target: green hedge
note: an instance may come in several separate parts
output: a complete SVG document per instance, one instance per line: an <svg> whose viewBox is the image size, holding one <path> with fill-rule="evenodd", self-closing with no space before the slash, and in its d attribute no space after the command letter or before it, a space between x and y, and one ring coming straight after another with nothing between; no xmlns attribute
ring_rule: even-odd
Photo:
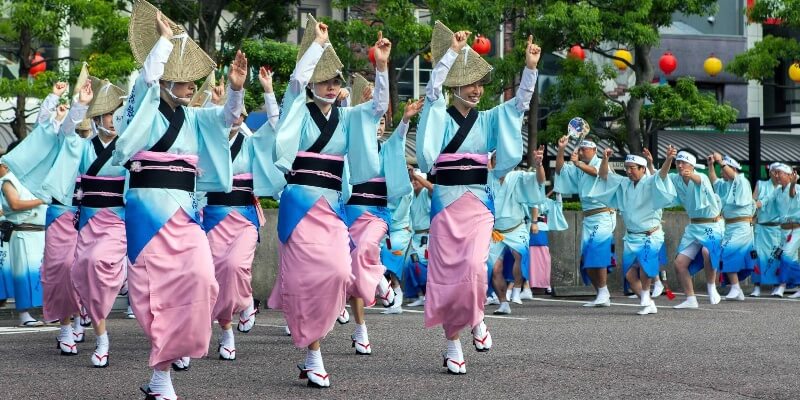
<svg viewBox="0 0 800 400"><path fill-rule="evenodd" d="M567 201L563 202L563 208L566 212L566 210L573 211L581 211L581 207L579 202L575 201ZM678 207L674 207L666 208L665 211L684 211L684 208L681 206L676 206Z"/></svg>

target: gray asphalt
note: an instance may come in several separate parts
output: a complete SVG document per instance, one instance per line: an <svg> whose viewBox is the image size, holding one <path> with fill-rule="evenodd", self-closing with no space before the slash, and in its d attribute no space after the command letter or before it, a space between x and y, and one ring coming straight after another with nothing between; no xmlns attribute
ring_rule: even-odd
<svg viewBox="0 0 800 400"><path fill-rule="evenodd" d="M295 365L304 359L304 350L295 349L283 332L281 314L267 310L258 315L257 326L248 334L236 334L237 360L231 362L219 361L215 345L209 347L209 357L193 361L190 371L172 374L177 393L184 399L296 399L315 398L480 399L527 398L570 399L603 398L678 399L796 399L798 376L799 301L749 298L744 302L727 302L711 307L703 296L700 310L680 311L669 308L680 300L657 299L659 314L642 317L635 314L634 300L615 295L613 307L601 309L582 308L580 299L554 299L542 296L521 306L513 305L511 318L486 317L486 322L494 339L494 348L488 353L475 353L465 332L462 341L467 362L467 376L450 376L442 366L441 353L445 345L441 328L424 330L420 309L400 315L380 315L380 309L368 310L367 321L374 354L368 357L356 356L349 340L354 324L340 325L322 342L325 366L332 375L332 388L324 390L307 388L298 377ZM21 332L7 316L0 321L0 366L2 399L142 399L137 387L148 381L151 371L146 367L149 346L136 322L116 313L109 322L111 346L110 366L105 369L90 368L94 337L90 330L76 357L59 356L54 338L57 331Z"/></svg>

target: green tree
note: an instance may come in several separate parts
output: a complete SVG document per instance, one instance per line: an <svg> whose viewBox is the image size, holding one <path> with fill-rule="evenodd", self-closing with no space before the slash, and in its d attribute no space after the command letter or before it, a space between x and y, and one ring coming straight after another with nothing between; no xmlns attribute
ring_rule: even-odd
<svg viewBox="0 0 800 400"><path fill-rule="evenodd" d="M781 37L767 34L761 41L755 43L754 47L736 56L726 67L728 71L748 80L755 80L763 84L769 84L779 67L782 61L795 61L800 60L800 44L795 37ZM800 27L800 0L758 0L748 11L748 19L754 23L762 23L774 21L780 21L781 27L794 28Z"/></svg>
<svg viewBox="0 0 800 400"><path fill-rule="evenodd" d="M276 97L280 103L289 81L290 76L294 69L298 49L297 45L268 40L245 39L242 44L241 48L247 55L251 71L255 71L253 78L246 86L245 103L247 110L254 110L262 108L264 102L262 89L256 75L259 67L263 66L271 68L274 73L273 78L273 85ZM226 49L223 54L223 58L230 60L236 51L232 49Z"/></svg>
<svg viewBox="0 0 800 400"><path fill-rule="evenodd" d="M650 59L651 50L660 43L659 28L669 26L675 13L690 15L708 15L716 9L717 0L640 0L634 8L628 0L609 0L602 2L558 0L547 0L540 3L539 13L528 13L518 26L524 31L531 31L548 51L562 50L578 43L609 60L623 61L635 76L635 84L630 90L630 99L624 102L607 96L593 86L590 92L583 93L577 92L573 98L580 104L563 103L559 113L554 115L560 121L579 116L578 112L587 112L585 104L598 104L599 99L613 104L601 108L609 112L602 117L602 123L589 113L589 121L596 133L626 147L618 150L639 153L654 131L667 126L708 124L720 128L735 121L737 111L728 105L719 105L709 97L700 95L691 80L679 80L675 87L651 85L656 71ZM630 49L634 55L632 63L615 56L614 51L617 46ZM573 85L575 78L563 73L559 75L559 85ZM595 69L600 78L607 73L602 69ZM652 102L652 106L644 108L646 99ZM714 118L699 118L701 112ZM568 97L554 96L567 101ZM563 128L563 124L553 128Z"/></svg>
<svg viewBox="0 0 800 400"><path fill-rule="evenodd" d="M26 110L26 99L30 97L42 98L48 93L53 82L57 79L64 79L68 72L58 70L57 62L63 60L56 58L46 58L42 61L49 65L50 71L39 74L36 78L29 78L29 70L39 63L33 64L33 57L37 50L45 46L61 46L63 29L71 25L97 30L89 47L91 54L95 54L94 65L98 72L107 73L110 78L120 78L130 72L134 66L127 43L127 20L117 14L119 4L112 0L53 0L45 1L23 0L2 0L0 4L7 18L0 20L0 41L3 45L0 51L6 57L19 63L18 78L6 77L0 78L0 97L7 99L16 98L12 108L16 114L11 126L19 139L26 137L26 118L37 110ZM126 33L118 43L120 29Z"/></svg>
<svg viewBox="0 0 800 400"><path fill-rule="evenodd" d="M159 0L152 2L175 22L183 24L190 33L197 38L198 45L211 56L216 57L219 50L229 48L239 48L246 38L262 38L283 39L296 24L293 14L293 8L297 2L289 0L273 0L266 2L259 0L206 0L202 1L188 0ZM231 13L230 19L223 16L223 12ZM216 46L218 38L222 45Z"/></svg>

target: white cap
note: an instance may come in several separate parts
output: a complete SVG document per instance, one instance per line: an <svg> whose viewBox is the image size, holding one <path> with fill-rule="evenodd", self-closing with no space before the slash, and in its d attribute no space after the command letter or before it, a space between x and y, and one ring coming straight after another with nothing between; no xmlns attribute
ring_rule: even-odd
<svg viewBox="0 0 800 400"><path fill-rule="evenodd" d="M771 170L781 165L781 163L777 162L773 162L766 168L769 170Z"/></svg>
<svg viewBox="0 0 800 400"><path fill-rule="evenodd" d="M723 157L723 162L729 166L739 171L741 171L741 166L737 161L726 155L726 156Z"/></svg>
<svg viewBox="0 0 800 400"><path fill-rule="evenodd" d="M792 169L788 165L781 163L773 163L778 165L773 166L771 169L774 169L778 171L783 172L787 174L791 174L792 173ZM0 159L0 162L2 162L2 159Z"/></svg>
<svg viewBox="0 0 800 400"><path fill-rule="evenodd" d="M642 166L646 167L647 165L647 161L644 157L630 154L626 156L625 163L631 163Z"/></svg>
<svg viewBox="0 0 800 400"><path fill-rule="evenodd" d="M702 165L697 163L696 158L695 156L688 152L684 151L681 151L677 153L676 161L681 161L686 162L694 166L695 168L700 169L705 169L705 166Z"/></svg>
<svg viewBox="0 0 800 400"><path fill-rule="evenodd" d="M586 148L594 148L598 147L596 145L593 141L586 140L584 140L579 143L579 147Z"/></svg>

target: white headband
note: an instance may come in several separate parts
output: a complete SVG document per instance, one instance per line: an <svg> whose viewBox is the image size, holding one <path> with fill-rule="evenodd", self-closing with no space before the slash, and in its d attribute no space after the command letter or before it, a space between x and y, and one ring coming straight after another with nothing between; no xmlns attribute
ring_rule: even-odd
<svg viewBox="0 0 800 400"><path fill-rule="evenodd" d="M647 160L643 157L636 155L634 155L630 154L626 156L625 163L631 163L642 166L646 167L647 165Z"/></svg>
<svg viewBox="0 0 800 400"><path fill-rule="evenodd" d="M741 171L741 165L735 160L726 155L726 156L723 157L723 162L727 164L729 166L737 170Z"/></svg>
<svg viewBox="0 0 800 400"><path fill-rule="evenodd" d="M696 158L695 156L685 151L681 151L677 153L676 161L681 161L686 162L698 169L702 169L706 168L704 166L697 163Z"/></svg>
<svg viewBox="0 0 800 400"><path fill-rule="evenodd" d="M585 140L584 140L580 142L579 147L586 148L593 148L593 149L597 147L595 143L591 141Z"/></svg>
<svg viewBox="0 0 800 400"><path fill-rule="evenodd" d="M766 168L769 170L771 170L781 165L781 163L777 162L773 162Z"/></svg>
<svg viewBox="0 0 800 400"><path fill-rule="evenodd" d="M788 165L781 163L775 163L773 164L778 164L770 168L782 172L783 172L787 174L791 174L792 173L792 169Z"/></svg>

